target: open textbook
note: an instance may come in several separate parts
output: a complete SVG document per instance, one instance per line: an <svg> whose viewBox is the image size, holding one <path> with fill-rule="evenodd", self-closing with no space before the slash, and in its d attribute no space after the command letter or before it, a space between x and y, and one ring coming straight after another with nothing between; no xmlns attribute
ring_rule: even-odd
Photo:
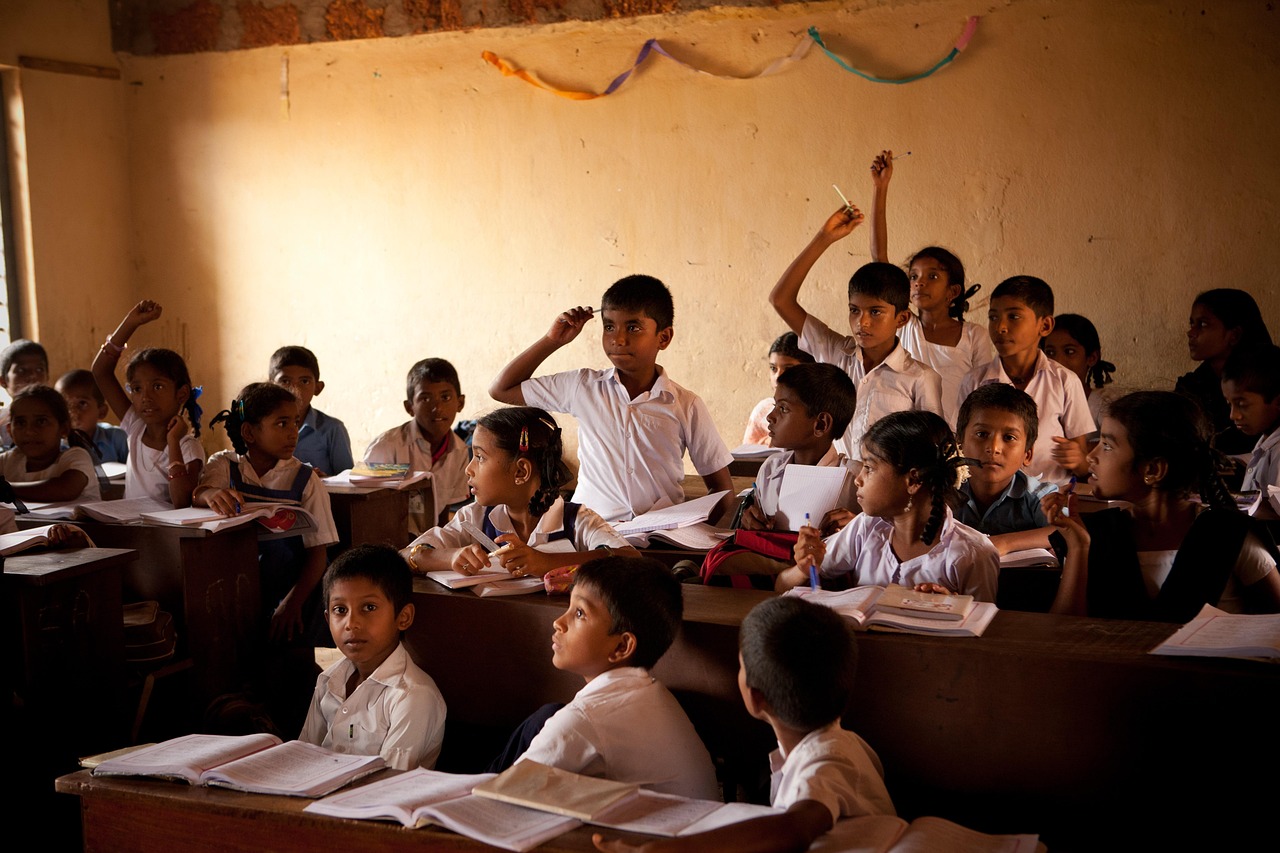
<svg viewBox="0 0 1280 853"><path fill-rule="evenodd" d="M26 529L7 534L0 535L0 555L10 556L29 549L48 545L48 532L55 525L47 525L39 527Z"/></svg>
<svg viewBox="0 0 1280 853"><path fill-rule="evenodd" d="M240 736L197 735L185 736L135 750L101 762L92 770L95 775L149 776L185 781L194 785L222 786L255 793L309 797L323 796L363 776L384 768L386 764L380 756L349 755L334 753L316 746L298 741L283 743L275 736L267 734Z"/></svg>
<svg viewBox="0 0 1280 853"><path fill-rule="evenodd" d="M900 612L880 612L875 605L887 588L878 586L861 586L842 591L812 590L807 587L797 587L785 593L831 608L853 622L857 630L875 630L943 636L980 637L997 614L997 606L988 602L972 602L967 614L958 620L939 619L935 613L925 617L904 615ZM910 594L906 598L918 598L925 594L903 591ZM955 599L968 599L970 596L944 596ZM898 597L901 593L895 593L894 598L901 601ZM963 603L957 601L957 606L963 607Z"/></svg>
<svg viewBox="0 0 1280 853"><path fill-rule="evenodd" d="M294 503L244 503L239 514L225 517L213 509L198 507L141 513L141 519L148 523L184 527L196 527L214 532L256 521L269 532L294 534L316 529L316 523L308 512Z"/></svg>
<svg viewBox="0 0 1280 853"><path fill-rule="evenodd" d="M1174 656L1219 657L1273 659L1280 658L1280 614L1230 614L1206 603L1197 616L1152 650L1152 654Z"/></svg>
<svg viewBox="0 0 1280 853"><path fill-rule="evenodd" d="M683 547L706 550L730 535L733 531L722 531L706 523L719 502L728 492L719 491L693 500L649 511L629 521L614 523L615 530L631 544L640 547L648 547L652 538L663 538Z"/></svg>

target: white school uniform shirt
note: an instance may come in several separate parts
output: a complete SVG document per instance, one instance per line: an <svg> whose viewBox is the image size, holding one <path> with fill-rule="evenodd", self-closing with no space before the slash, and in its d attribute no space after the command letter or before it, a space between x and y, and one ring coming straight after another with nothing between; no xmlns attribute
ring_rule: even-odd
<svg viewBox="0 0 1280 853"><path fill-rule="evenodd" d="M604 672L587 683L567 705L550 717L522 757L553 767L595 777L636 784L653 791L698 799L721 799L710 756L684 712L671 693L642 667L621 667Z"/></svg>
<svg viewBox="0 0 1280 853"><path fill-rule="evenodd" d="M705 476L727 467L733 459L716 428L706 404L698 396L670 380L660 366L654 387L632 399L613 370L583 369L528 379L520 385L525 404L572 415L579 421L579 477L573 501L589 507L608 521L626 520L655 508L683 503L683 458L686 448L697 474Z"/></svg>
<svg viewBox="0 0 1280 853"><path fill-rule="evenodd" d="M121 420L120 427L125 430L128 440L124 499L149 497L167 503L171 503L168 472L170 461L167 447L157 450L147 447L142 440L146 425L136 413L134 408L130 407ZM204 462L206 456L199 439L189 430L179 441L184 465L194 461Z"/></svg>
<svg viewBox="0 0 1280 853"><path fill-rule="evenodd" d="M428 506L423 489L411 493L409 509L409 530L416 535L434 526L443 507L469 499L470 493L467 483L466 468L469 461L469 453L464 441L451 431L448 436L448 448L433 465L431 443L422 433L416 421L412 419L406 423L384 432L375 438L366 450L362 461L368 463L389 463L408 464L411 471L431 471L430 487L432 506Z"/></svg>
<svg viewBox="0 0 1280 853"><path fill-rule="evenodd" d="M899 561L891 547L892 521L863 513L856 517L840 531L825 540L826 552L820 571L822 577L835 578L852 573L853 584L886 586L891 583L909 587L922 583L939 584L958 593L972 595L979 601L995 602L999 570L999 555L987 536L955 520L949 507L944 513L944 521L931 549L925 554L904 562Z"/></svg>
<svg viewBox="0 0 1280 853"><path fill-rule="evenodd" d="M1242 485L1242 490L1262 490L1264 502L1268 500L1266 492L1268 486L1280 486L1280 427L1276 427L1270 434L1260 437L1252 452L1248 462Z"/></svg>
<svg viewBox="0 0 1280 853"><path fill-rule="evenodd" d="M899 332L900 343L916 360L930 367L938 373L941 379L942 415L950 423L956 423L960 402L960 384L969 371L989 363L994 356L994 349L988 331L982 326L963 320L960 338L955 347L932 343L925 338L923 326L913 313L907 323Z"/></svg>
<svg viewBox="0 0 1280 853"><path fill-rule="evenodd" d="M772 518L777 512L781 487L786 468L794 459L794 451L789 450L769 456L762 464L758 471L753 485L757 504L766 518ZM854 507L856 495L855 474L844 454L840 453L833 444L818 462L816 467L845 467L847 472L843 488L839 498L839 506L849 509ZM822 519L810 519L813 525L817 527Z"/></svg>
<svg viewBox="0 0 1280 853"><path fill-rule="evenodd" d="M485 507L473 503L461 508L445 526L432 528L416 538L404 552L408 552L415 545L424 544L434 548L455 549L478 543L461 527L464 522L482 530ZM575 551L589 551L604 547L613 548L630 547L625 539L611 526L586 506L579 508L576 518L573 542ZM535 549L548 543L551 535L564 531L564 498L558 498L540 519L528 539L527 544ZM506 505L497 505L491 510L490 521L500 534L514 531Z"/></svg>
<svg viewBox="0 0 1280 853"><path fill-rule="evenodd" d="M342 754L380 755L392 769L433 768L440 754L446 719L446 704L434 681L411 658L402 642L381 665L348 696L345 687L356 667L345 657L319 675L311 704L299 740Z"/></svg>
<svg viewBox="0 0 1280 853"><path fill-rule="evenodd" d="M27 471L27 458L23 452L15 447L0 454L0 472L11 483L36 482L55 478L69 470L79 471L86 476L87 481L82 493L73 500L78 503L96 501L100 500L100 487L91 457L85 449L78 447L70 448L62 451L52 465L40 470Z"/></svg>
<svg viewBox="0 0 1280 853"><path fill-rule="evenodd" d="M835 444L849 459L861 461L861 441L866 432L877 420L893 412L913 410L942 414L941 379L935 370L915 360L899 342L884 360L869 371L865 369L859 348L852 337L839 335L811 314L807 316L799 342L800 347L811 354L817 362L835 364L849 374L856 387L857 400L854 416L844 435Z"/></svg>
<svg viewBox="0 0 1280 853"><path fill-rule="evenodd" d="M841 728L838 720L810 732L787 754L781 746L770 754L771 784L771 806L784 810L801 801L810 800L819 802L831 811L833 823L843 818L870 815L897 815L885 785L881 762L868 744L855 733Z"/></svg>
<svg viewBox="0 0 1280 853"><path fill-rule="evenodd" d="M302 463L295 458L280 460L263 476L259 477L250 461L231 450L223 450L210 457L202 473L197 490L212 488L230 488L230 465L238 464L241 479L246 484L276 490L287 490L292 486ZM329 496L318 473L313 470L304 488L300 505L315 519L316 528L302 534L303 547L309 548L337 543L339 538L333 518Z"/></svg>
<svg viewBox="0 0 1280 853"><path fill-rule="evenodd" d="M1038 414L1038 434L1033 450L1031 463L1024 467L1026 471L1039 479L1062 487L1068 484L1071 474L1052 459L1053 437L1077 438L1094 432L1095 426L1079 376L1038 351L1031 378L1024 390L1036 403ZM996 358L986 365L970 372L961 384L961 401L980 385L999 383L1013 385L1000 359Z"/></svg>

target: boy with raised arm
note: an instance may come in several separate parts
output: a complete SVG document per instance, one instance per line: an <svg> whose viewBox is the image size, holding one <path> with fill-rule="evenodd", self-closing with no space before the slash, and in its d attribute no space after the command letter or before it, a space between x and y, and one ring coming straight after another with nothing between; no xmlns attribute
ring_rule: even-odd
<svg viewBox="0 0 1280 853"><path fill-rule="evenodd" d="M733 460L715 427L704 401L671 380L655 359L673 341L673 301L664 283L650 276L632 275L615 282L602 298L602 347L614 367L609 370L584 369L533 378L533 373L552 353L574 340L594 314L594 309L579 307L561 313L544 336L508 364L494 380L488 392L494 399L508 404L534 406L575 416L579 422L579 481L572 501L588 506L608 521L625 520L654 508L683 502L683 455L686 450L710 492L733 489L727 465ZM728 494L712 516L713 522L733 507L733 495Z"/></svg>

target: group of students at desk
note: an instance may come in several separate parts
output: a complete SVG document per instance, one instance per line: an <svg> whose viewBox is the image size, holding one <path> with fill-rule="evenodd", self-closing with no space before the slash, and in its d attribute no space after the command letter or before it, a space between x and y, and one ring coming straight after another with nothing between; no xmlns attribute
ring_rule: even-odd
<svg viewBox="0 0 1280 853"><path fill-rule="evenodd" d="M995 598L999 553L1064 539L1063 576L1052 610L1129 618L1188 619L1205 603L1263 611L1280 610L1280 581L1270 534L1239 511L1219 476L1219 454L1233 429L1253 442L1242 485L1262 489L1277 483L1280 464L1280 356L1251 297L1239 290L1211 290L1195 298L1187 342L1200 368L1178 383L1182 394L1147 390L1108 400L1096 331L1082 317L1054 326L1052 289L1034 276L1014 276L993 290L988 317L994 359L978 328L962 319L966 296L960 262L942 249L921 250L904 271L885 262L883 213L892 159L877 157L872 261L849 280L850 337L839 335L806 311L797 300L805 277L823 252L863 222L853 206L835 211L774 287L769 301L793 331L774 346L775 391L765 416L767 438L780 452L763 464L741 527L770 530L781 478L790 464L846 467L855 490L818 524L791 531L790 554L727 551L716 572L760 576L779 591L804 583L815 567L825 583L896 584ZM697 796L714 795L706 754L673 700L645 673L671 641L653 622L679 623L678 594L634 592L669 584L663 571L641 560L608 523L681 498L682 457L686 450L711 491L730 488L729 456L701 399L671 381L656 362L673 337L672 296L656 278L629 275L609 288L602 300L602 346L614 368L533 377L541 362L580 333L596 311L573 308L496 376L489 394L512 405L480 417L469 451L451 429L464 400L454 368L439 358L417 363L409 374L405 407L413 419L374 440L365 461L401 462L433 474L432 494L410 517L415 539L392 564L421 572L445 568L472 575L497 563L515 576L555 575L582 564L566 613L554 623L554 662L588 682L569 706L525 732L532 754L568 769L610 774ZM304 603L321 586L324 546L335 539L318 471L337 471L351 460L342 424L309 406L322 387L314 355L292 346L275 354L268 383L250 384L220 416L235 447L202 463L193 386L179 355L146 348L130 359L122 389L115 365L132 333L161 314L158 304L143 301L126 317L95 358L96 406L75 403L89 385L79 373L59 383L76 411L111 405L127 437L126 496L145 495L233 514L251 497L291 497L323 520L270 586L273 633L284 638L303 633ZM816 674L787 656L791 633L820 629L820 612L778 599L744 624L742 690L749 711L774 725L780 747L774 804L789 809L775 828L744 830L755 841L783 829L810 838L844 815L891 808L872 752L835 724L848 692L825 704L811 693L820 685L844 684L839 671ZM362 549L328 568L320 608L345 659L320 676L305 731L328 747L355 740L355 729L334 723L354 706L372 722L358 747L383 752L393 766L429 765L438 751L444 701L398 643L413 607L374 567L379 554ZM30 350L10 348L0 366L14 398L4 470L22 496L56 500L93 479L80 461L58 469L71 414L45 388L15 388L15 378L32 375ZM638 750L624 723L649 691L646 731L670 717L676 750ZM552 411L573 414L580 423L580 482L572 503L559 495L570 475ZM1127 502L1129 509L1074 513L1073 483L1088 474L1095 496ZM441 526L437 509L469 495L476 498ZM805 640L798 648L843 648L840 635ZM423 706L391 698L411 687L429 696ZM295 459L319 444L330 454L307 466ZM474 527L504 546L494 555L474 539ZM368 624L390 619L385 638L376 641ZM644 766L633 775L618 769L632 759ZM567 539L570 550L538 547Z"/></svg>

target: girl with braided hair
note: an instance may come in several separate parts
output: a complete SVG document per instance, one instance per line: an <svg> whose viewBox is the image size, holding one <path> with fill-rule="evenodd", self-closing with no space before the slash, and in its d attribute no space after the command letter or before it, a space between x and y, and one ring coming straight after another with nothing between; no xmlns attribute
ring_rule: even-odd
<svg viewBox="0 0 1280 853"><path fill-rule="evenodd" d="M1209 421L1194 401L1177 393L1149 391L1129 394L1114 402L1103 419L1100 444L1088 455L1095 496L1129 502L1132 509L1111 509L1080 516L1061 512L1067 496L1053 493L1041 501L1048 519L1062 530L1069 549L1055 610L1102 617L1187 622L1207 603L1229 611L1280 612L1280 576L1276 569L1278 555L1269 535L1237 507L1218 475L1217 454L1210 446L1212 434Z"/></svg>
<svg viewBox="0 0 1280 853"><path fill-rule="evenodd" d="M445 526L432 528L417 538L402 552L414 572L452 570L469 576L491 567L495 562L515 577L540 577L553 569L578 565L610 553L635 557L640 555L606 522L590 509L564 500L560 491L573 477L564 461L561 431L548 411L533 407L501 408L480 418L472 440L473 457L466 469L468 486L476 501L462 508ZM490 555L468 530L479 530L502 547Z"/></svg>
<svg viewBox="0 0 1280 853"><path fill-rule="evenodd" d="M780 574L775 588L780 592L808 581L810 565L818 567L824 580L847 579L855 585L886 585L892 583L932 592L959 592L983 601L995 601L1000 557L986 536L954 519L947 505L966 473L968 460L960 456L955 438L945 420L930 412L907 411L889 414L872 425L862 441L863 467L856 480L857 499L864 512L825 542L814 527L802 527L794 553L797 565Z"/></svg>

